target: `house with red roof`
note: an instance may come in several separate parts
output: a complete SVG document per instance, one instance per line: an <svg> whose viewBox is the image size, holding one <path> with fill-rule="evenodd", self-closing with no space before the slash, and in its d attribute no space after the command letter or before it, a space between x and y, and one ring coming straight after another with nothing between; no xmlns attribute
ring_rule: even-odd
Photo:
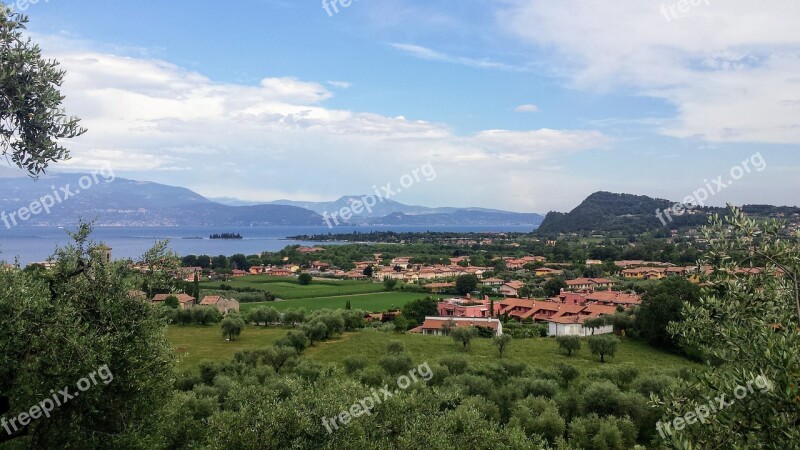
<svg viewBox="0 0 800 450"><path fill-rule="evenodd" d="M172 296L176 297L178 300L180 309L189 309L193 307L196 303L196 299L190 295L183 293L178 294L156 294L152 300L152 303L156 305L162 305L164 301L168 298Z"/></svg>
<svg viewBox="0 0 800 450"><path fill-rule="evenodd" d="M234 299L229 299L219 296L205 296L199 305L201 306L215 307L221 314L225 315L232 311L240 311L240 305L238 301Z"/></svg>
<svg viewBox="0 0 800 450"><path fill-rule="evenodd" d="M472 318L450 317L426 317L424 323L420 326L409 331L413 333L436 336L447 336L450 330L456 327L469 327L488 328L492 330L496 336L503 335L503 329L502 324L499 319L489 318Z"/></svg>
<svg viewBox="0 0 800 450"><path fill-rule="evenodd" d="M499 289L499 293L505 296L510 297L519 297L519 290L524 287L524 283L520 281L510 281L503 284Z"/></svg>
<svg viewBox="0 0 800 450"><path fill-rule="evenodd" d="M499 303L492 302L487 296L481 300L474 300L468 294L467 298L455 298L439 302L438 307L438 315L444 317L466 317L470 318L483 317L497 317L501 307Z"/></svg>
<svg viewBox="0 0 800 450"><path fill-rule="evenodd" d="M566 281L567 287L571 290L602 289L609 288L613 286L615 282L611 280L603 278L579 278L575 279Z"/></svg>

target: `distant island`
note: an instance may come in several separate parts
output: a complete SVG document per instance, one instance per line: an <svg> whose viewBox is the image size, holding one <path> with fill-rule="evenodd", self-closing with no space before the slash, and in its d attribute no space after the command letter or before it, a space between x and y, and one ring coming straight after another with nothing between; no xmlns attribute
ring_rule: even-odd
<svg viewBox="0 0 800 450"><path fill-rule="evenodd" d="M212 234L209 238L213 240L213 239L234 240L240 240L244 238L239 234L237 233L223 233L221 234Z"/></svg>

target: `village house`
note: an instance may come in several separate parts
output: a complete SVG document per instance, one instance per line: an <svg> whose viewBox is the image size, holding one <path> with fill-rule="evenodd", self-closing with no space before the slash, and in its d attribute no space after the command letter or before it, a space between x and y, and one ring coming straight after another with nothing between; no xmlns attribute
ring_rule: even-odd
<svg viewBox="0 0 800 450"><path fill-rule="evenodd" d="M168 298L172 296L176 297L178 301L180 309L189 309L195 306L196 300L195 298L189 295L184 293L178 294L156 294L152 300L153 304L158 306L163 305L163 302Z"/></svg>
<svg viewBox="0 0 800 450"><path fill-rule="evenodd" d="M524 287L524 283L520 281L511 281L503 284L499 289L499 293L507 297L519 297L519 291Z"/></svg>
<svg viewBox="0 0 800 450"><path fill-rule="evenodd" d="M251 275L255 275L264 274L270 269L266 266L260 265L262 266L254 266L250 267L249 272Z"/></svg>
<svg viewBox="0 0 800 450"><path fill-rule="evenodd" d="M363 271L359 270L355 270L353 271L345 272L343 275L345 278L355 280L367 280L369 277L364 274Z"/></svg>
<svg viewBox="0 0 800 450"><path fill-rule="evenodd" d="M378 270L373 272L373 277L381 281L388 279L392 279L401 280L405 279L405 272L399 272L390 267L382 267Z"/></svg>
<svg viewBox="0 0 800 450"><path fill-rule="evenodd" d="M467 318L490 317L496 317L500 309L500 304L492 302L486 295L482 300L472 299L468 294L466 298L455 298L439 302L438 307L438 315L444 317L458 317Z"/></svg>
<svg viewBox="0 0 800 450"><path fill-rule="evenodd" d="M518 269L522 269L524 265L531 263L525 259L507 258L503 258L505 262L506 268L510 270Z"/></svg>
<svg viewBox="0 0 800 450"><path fill-rule="evenodd" d="M430 283L423 286L423 288L432 292L433 293L442 293L450 291L455 289L455 283Z"/></svg>
<svg viewBox="0 0 800 450"><path fill-rule="evenodd" d="M408 332L436 336L448 336L451 329L455 327L472 327L489 328L498 336L503 335L503 328L500 320L491 318L472 318L450 317L426 317L422 325L413 329Z"/></svg>
<svg viewBox="0 0 800 450"><path fill-rule="evenodd" d="M613 333L613 325L606 325L596 328L592 328L584 327L584 322L590 318L587 316L576 316L572 317L559 317L546 320L548 324L548 335L553 337L564 336L578 336L585 337L595 335L608 334Z"/></svg>
<svg viewBox="0 0 800 450"><path fill-rule="evenodd" d="M332 266L328 263L327 263L319 261L314 261L310 263L310 267L312 270L323 271L327 270Z"/></svg>
<svg viewBox="0 0 800 450"><path fill-rule="evenodd" d="M483 286L490 287L497 287L501 286L506 282L502 279L496 278L490 278L486 279L480 281Z"/></svg>
<svg viewBox="0 0 800 450"><path fill-rule="evenodd" d="M289 270L284 268L271 268L267 273L272 276L281 277L288 277L292 275L292 271Z"/></svg>
<svg viewBox="0 0 800 450"><path fill-rule="evenodd" d="M624 269L626 268L647 267L673 267L674 264L662 262L653 261L635 260L622 260L620 261L614 261L615 265Z"/></svg>
<svg viewBox="0 0 800 450"><path fill-rule="evenodd" d="M534 276L547 277L558 276L563 275L563 270L554 269L545 267L541 267L534 270Z"/></svg>
<svg viewBox="0 0 800 450"><path fill-rule="evenodd" d="M230 299L224 298L220 296L205 296L199 305L202 306L215 307L221 314L226 315L231 311L236 311L237 313L240 309L240 305L238 301L234 299Z"/></svg>
<svg viewBox="0 0 800 450"><path fill-rule="evenodd" d="M391 260L391 265L394 266L398 266L404 269L407 269L410 263L410 257L398 257Z"/></svg>
<svg viewBox="0 0 800 450"><path fill-rule="evenodd" d="M464 267L464 272L475 275L479 278L480 278L491 269L484 267L473 266L469 266L465 268Z"/></svg>
<svg viewBox="0 0 800 450"><path fill-rule="evenodd" d="M522 321L530 320L548 323L548 333L552 336L558 336L567 334L576 335L600 334L613 332L613 325L610 329L606 327L584 329L583 324L586 320L606 315L612 315L616 313L616 307L609 306L580 303L574 299L569 303L564 303L549 301L518 299L508 299L500 302L500 315ZM567 293L572 297L573 293Z"/></svg>
<svg viewBox="0 0 800 450"><path fill-rule="evenodd" d="M176 278L178 278L184 281L193 282L196 275L198 279L201 279L203 270L202 267L180 267L178 271Z"/></svg>
<svg viewBox="0 0 800 450"><path fill-rule="evenodd" d="M614 281L609 279L601 278L579 278L572 280L567 280L566 283L570 290L602 289L609 288L614 285Z"/></svg>
<svg viewBox="0 0 800 450"><path fill-rule="evenodd" d="M632 306L641 304L641 297L637 294L609 290L607 291L602 291L587 293L586 298L587 302L595 303L601 305L617 306L620 305L625 308Z"/></svg>

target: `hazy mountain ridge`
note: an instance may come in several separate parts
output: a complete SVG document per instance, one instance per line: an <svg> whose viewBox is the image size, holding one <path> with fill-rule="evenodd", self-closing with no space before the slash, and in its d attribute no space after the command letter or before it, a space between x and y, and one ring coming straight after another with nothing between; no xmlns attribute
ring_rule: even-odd
<svg viewBox="0 0 800 450"><path fill-rule="evenodd" d="M345 196L333 202L299 202L284 200L261 204L248 202L233 198L219 198L223 203L213 201L185 188L118 178L114 179L97 176L90 184L84 179L85 190L80 187L81 179L92 175L78 174L56 174L45 176L36 181L29 178L0 178L0 211L9 214L31 206L31 202L49 195L63 200L52 207L49 214L43 212L19 223L25 226L68 226L76 224L79 219L92 220L99 226L320 226L327 224L321 215L325 213L334 214L364 196ZM480 208L432 208L402 204L392 200L385 199L372 207L372 212L354 216L347 223L340 221L341 225L426 225L430 226L453 225L529 225L534 229L543 219L542 215L509 212Z"/></svg>

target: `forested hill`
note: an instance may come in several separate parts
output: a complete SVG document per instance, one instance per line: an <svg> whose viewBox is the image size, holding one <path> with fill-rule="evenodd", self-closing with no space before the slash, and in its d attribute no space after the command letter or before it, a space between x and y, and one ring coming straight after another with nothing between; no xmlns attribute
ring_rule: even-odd
<svg viewBox="0 0 800 450"><path fill-rule="evenodd" d="M708 214L723 210L719 208L697 208L692 213L681 216L672 215L673 221L665 227L656 215L657 210L664 211L671 207L675 202L667 200L629 194L619 194L607 192L596 192L588 197L577 207L568 213L551 212L547 214L537 233L542 234L551 234L593 231L602 232L610 232L614 231L636 233L660 229L670 229L701 225L707 222Z"/></svg>

